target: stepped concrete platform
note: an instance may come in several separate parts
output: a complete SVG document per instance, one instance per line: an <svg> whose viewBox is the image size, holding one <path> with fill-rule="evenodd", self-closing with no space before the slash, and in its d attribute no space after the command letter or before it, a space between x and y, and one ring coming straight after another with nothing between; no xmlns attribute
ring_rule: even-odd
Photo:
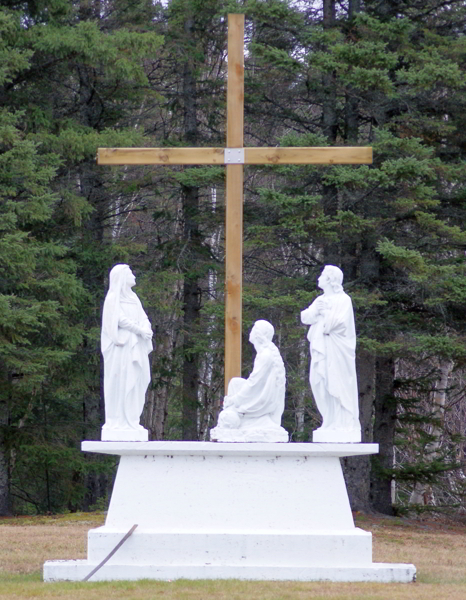
<svg viewBox="0 0 466 600"><path fill-rule="evenodd" d="M85 442L81 445L84 451L120 455L120 462L105 526L88 531L88 560L47 561L44 566L44 581L82 580L107 556L134 524L138 525L135 531L102 568L92 575L91 580L196 579L297 580L407 582L414 581L416 569L412 564L372 563L372 535L355 527L340 463L340 457L377 453L378 444L297 443L135 442Z"/></svg>

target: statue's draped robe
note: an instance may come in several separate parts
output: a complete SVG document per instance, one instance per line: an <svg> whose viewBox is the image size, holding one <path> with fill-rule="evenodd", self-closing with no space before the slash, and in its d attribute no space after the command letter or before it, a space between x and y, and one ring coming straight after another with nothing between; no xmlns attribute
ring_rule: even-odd
<svg viewBox="0 0 466 600"><path fill-rule="evenodd" d="M137 334L144 330L150 330L150 323L139 299L134 292L122 289L124 283L117 281L108 292L104 306L101 346L104 359L104 391L106 422L103 428L121 430L142 429L139 420L144 406L146 390L150 382L149 353L153 350L152 342Z"/></svg>
<svg viewBox="0 0 466 600"><path fill-rule="evenodd" d="M284 408L286 379L283 361L278 350L271 341L267 346L259 351L255 358L253 370L248 379L238 378L232 378L228 388L228 394L224 407L228 409L230 401L241 416L240 429L255 428L280 428L281 418Z"/></svg>
<svg viewBox="0 0 466 600"><path fill-rule="evenodd" d="M355 359L356 336L353 309L350 297L343 291L323 296L326 306L323 316L317 312L315 301L301 313L301 319L304 324L311 325L308 335L311 353L310 383L317 406L323 418L323 428L334 429L360 429L359 420L358 394Z"/></svg>

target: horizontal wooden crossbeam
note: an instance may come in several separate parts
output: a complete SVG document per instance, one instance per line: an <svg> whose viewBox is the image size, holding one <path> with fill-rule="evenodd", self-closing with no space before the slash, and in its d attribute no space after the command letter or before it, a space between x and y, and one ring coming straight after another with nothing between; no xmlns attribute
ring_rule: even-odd
<svg viewBox="0 0 466 600"><path fill-rule="evenodd" d="M253 147L246 147L244 151L244 159L242 149L233 149L237 152L230 152L231 158L226 154L232 149L216 148L98 148L97 161L99 165L150 165L165 164L180 165L184 164L195 165L218 164L370 164L372 160L372 147L366 147Z"/></svg>
<svg viewBox="0 0 466 600"><path fill-rule="evenodd" d="M297 147L275 148L260 147L258 148L245 148L245 164L367 164L372 162L372 147Z"/></svg>
<svg viewBox="0 0 466 600"><path fill-rule="evenodd" d="M135 165L168 164L178 165L183 164L224 164L224 148L99 148L97 155L97 163L103 165L123 165L131 164Z"/></svg>

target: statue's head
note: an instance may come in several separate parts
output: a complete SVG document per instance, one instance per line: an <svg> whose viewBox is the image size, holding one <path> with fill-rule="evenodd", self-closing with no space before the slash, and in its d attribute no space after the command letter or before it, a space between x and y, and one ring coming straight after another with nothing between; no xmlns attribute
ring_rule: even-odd
<svg viewBox="0 0 466 600"><path fill-rule="evenodd" d="M111 269L109 277L109 285L110 291L117 288L121 289L126 286L133 287L135 284L135 278L133 273L130 267L126 264L117 264Z"/></svg>
<svg viewBox="0 0 466 600"><path fill-rule="evenodd" d="M339 292L343 290L342 284L343 280L343 273L340 268L333 265L326 265L321 275L325 275L334 292Z"/></svg>
<svg viewBox="0 0 466 600"><path fill-rule="evenodd" d="M265 320L257 320L251 330L249 339L254 345L255 340L265 342L271 342L274 335L274 328L271 323Z"/></svg>

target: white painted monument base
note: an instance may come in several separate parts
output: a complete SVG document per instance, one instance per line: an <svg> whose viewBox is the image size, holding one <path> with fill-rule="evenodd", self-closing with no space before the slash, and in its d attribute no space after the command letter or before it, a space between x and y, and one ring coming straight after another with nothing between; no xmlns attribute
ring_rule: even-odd
<svg viewBox="0 0 466 600"><path fill-rule="evenodd" d="M371 534L355 528L340 464L339 457L376 453L377 444L299 444L195 442L83 442L83 450L120 455L121 459L105 526L88 531L88 559L83 561L47 561L44 566L44 580L82 580L105 558L135 523L139 525L133 534L91 580L194 579L299 580L410 582L416 577L414 565L372 563Z"/></svg>
<svg viewBox="0 0 466 600"><path fill-rule="evenodd" d="M318 428L312 432L312 440L316 443L361 443L361 429L350 429L346 430L330 429Z"/></svg>
<svg viewBox="0 0 466 600"><path fill-rule="evenodd" d="M284 428L280 427L266 429L254 428L248 429L222 428L218 426L210 430L210 437L211 441L220 442L238 442L242 443L247 442L262 443L266 443L270 442L275 443L288 443L289 439L289 434Z"/></svg>
<svg viewBox="0 0 466 600"><path fill-rule="evenodd" d="M128 565L122 566L108 563L91 577L90 581L136 580L149 579L165 581L169 580L182 579L194 580L199 579L224 579L288 581L372 582L387 583L412 583L415 579L415 567L410 565L383 563L373 563L364 567L309 567L305 568L276 566L272 567L255 566L185 565L180 566ZM44 566L44 581L81 581L90 571L93 566L85 560L72 560L68 561L47 561Z"/></svg>
<svg viewBox="0 0 466 600"><path fill-rule="evenodd" d="M138 429L107 429L103 425L101 432L101 438L103 442L148 442L148 430L144 428Z"/></svg>

